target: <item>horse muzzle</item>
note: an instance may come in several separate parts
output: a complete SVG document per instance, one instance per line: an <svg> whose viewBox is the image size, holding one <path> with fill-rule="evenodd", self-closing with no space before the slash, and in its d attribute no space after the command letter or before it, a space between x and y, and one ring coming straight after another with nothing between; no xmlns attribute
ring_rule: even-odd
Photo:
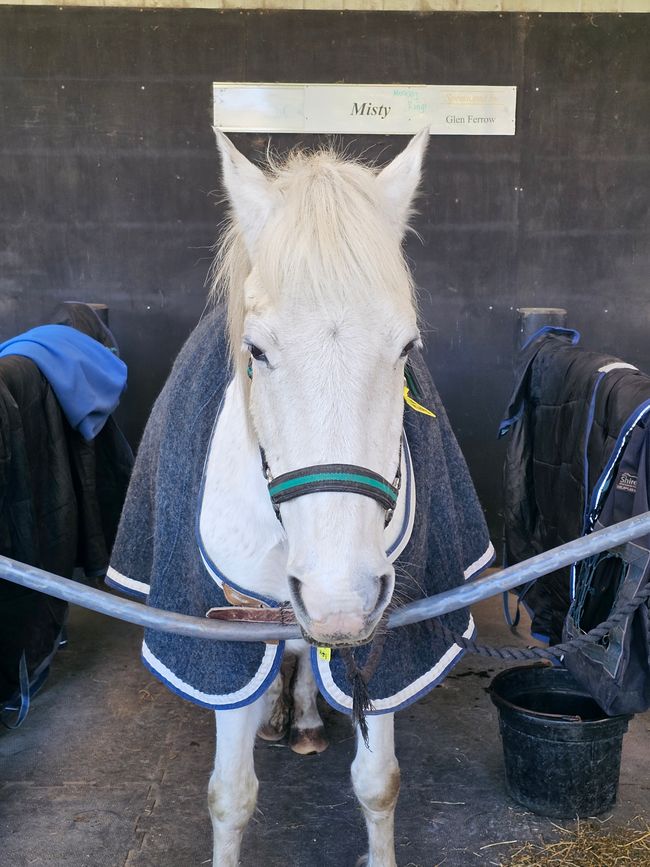
<svg viewBox="0 0 650 867"><path fill-rule="evenodd" d="M361 605L348 608L336 605L335 600L324 598L316 603L312 599L308 607L303 598L303 588L300 580L292 576L288 579L294 613L306 641L312 644L334 648L359 646L371 641L392 595L394 579L391 575L387 574L377 578L377 591L373 607L365 611Z"/></svg>

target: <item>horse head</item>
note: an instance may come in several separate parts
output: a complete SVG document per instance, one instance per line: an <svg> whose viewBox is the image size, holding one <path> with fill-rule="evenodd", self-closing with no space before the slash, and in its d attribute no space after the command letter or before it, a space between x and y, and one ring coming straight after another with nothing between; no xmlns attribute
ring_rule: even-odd
<svg viewBox="0 0 650 867"><path fill-rule="evenodd" d="M283 164L270 159L266 172L253 165L217 130L224 182L231 207L231 220L219 268L228 310L230 346L236 373L246 394L252 436L256 437L269 480L293 480L275 505L286 535L288 593L304 635L319 645L348 646L370 641L394 592L395 574L385 548L385 529L399 475L402 430L404 366L410 350L420 344L413 283L401 249L428 139L425 129L381 172L325 150L308 153L296 150Z"/></svg>

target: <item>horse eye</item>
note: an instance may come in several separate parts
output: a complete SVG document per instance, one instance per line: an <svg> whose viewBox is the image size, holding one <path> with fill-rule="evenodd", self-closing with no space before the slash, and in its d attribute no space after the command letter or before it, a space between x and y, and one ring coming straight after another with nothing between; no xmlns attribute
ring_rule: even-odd
<svg viewBox="0 0 650 867"><path fill-rule="evenodd" d="M264 363L268 363L267 357L263 351L258 347L253 344L249 345L249 350L254 360Z"/></svg>
<svg viewBox="0 0 650 867"><path fill-rule="evenodd" d="M419 339L414 339L408 342L403 349L400 358L406 358L411 350L415 348L419 343Z"/></svg>

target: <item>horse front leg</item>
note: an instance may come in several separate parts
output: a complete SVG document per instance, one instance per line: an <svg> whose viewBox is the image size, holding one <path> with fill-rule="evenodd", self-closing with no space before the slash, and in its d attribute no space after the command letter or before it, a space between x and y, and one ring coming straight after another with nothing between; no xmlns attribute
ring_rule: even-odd
<svg viewBox="0 0 650 867"><path fill-rule="evenodd" d="M267 704L266 695L244 708L216 712L217 739L215 765L208 787L208 805L213 827L213 867L238 867L242 834L255 809L257 799L258 781L255 774L253 753L256 733L263 720Z"/></svg>
<svg viewBox="0 0 650 867"><path fill-rule="evenodd" d="M400 772L394 749L394 714L367 716L369 747L365 746L363 739L357 730L357 752L351 768L353 787L364 813L368 834L369 852L357 863L373 867L396 867L394 840L394 813L400 786Z"/></svg>
<svg viewBox="0 0 650 867"><path fill-rule="evenodd" d="M325 734L324 726L317 705L318 690L311 666L309 645L302 642L292 642L291 646L297 657L296 671L292 682L293 716L289 741L291 749L298 754L306 755L323 752L328 746L329 742Z"/></svg>

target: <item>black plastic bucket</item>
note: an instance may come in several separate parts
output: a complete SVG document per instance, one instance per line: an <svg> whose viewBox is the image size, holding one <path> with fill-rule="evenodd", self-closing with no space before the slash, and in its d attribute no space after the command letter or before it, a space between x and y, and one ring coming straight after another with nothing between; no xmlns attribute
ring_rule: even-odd
<svg viewBox="0 0 650 867"><path fill-rule="evenodd" d="M565 669L533 665L506 670L495 677L490 686L491 699L498 709L504 752L507 790L513 799L535 813L560 818L571 818L597 815L609 809L616 802L623 735L627 730L630 714L608 717Z"/></svg>

